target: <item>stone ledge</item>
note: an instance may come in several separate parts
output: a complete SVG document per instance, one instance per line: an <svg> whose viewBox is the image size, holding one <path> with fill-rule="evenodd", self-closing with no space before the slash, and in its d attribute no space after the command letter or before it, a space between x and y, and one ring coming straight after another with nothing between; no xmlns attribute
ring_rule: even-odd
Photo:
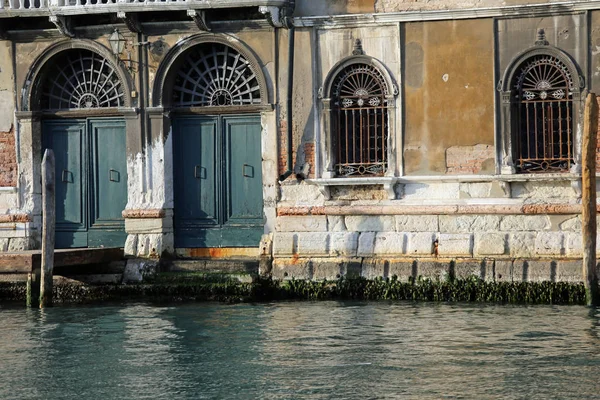
<svg viewBox="0 0 600 400"><path fill-rule="evenodd" d="M527 214L543 214L564 215L581 213L581 205L577 204L501 204L497 205L489 204L465 204L417 205L400 203L396 205L349 205L337 206L333 205L319 206L285 206L277 208L277 216L331 215L437 215L476 214L516 215ZM596 209L600 214L600 205Z"/></svg>
<svg viewBox="0 0 600 400"><path fill-rule="evenodd" d="M127 209L122 212L123 218L130 219L158 218L164 218L166 214L166 209Z"/></svg>
<svg viewBox="0 0 600 400"><path fill-rule="evenodd" d="M5 215L0 215L0 223L21 223L32 222L31 216L27 214L3 214Z"/></svg>

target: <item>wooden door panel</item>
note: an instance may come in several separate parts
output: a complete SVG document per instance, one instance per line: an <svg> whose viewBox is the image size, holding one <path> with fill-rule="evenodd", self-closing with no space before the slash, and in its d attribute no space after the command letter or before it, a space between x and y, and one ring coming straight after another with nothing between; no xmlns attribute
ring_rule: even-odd
<svg viewBox="0 0 600 400"><path fill-rule="evenodd" d="M227 155L227 178L226 193L227 199L224 223L230 225L263 225L262 169L261 146L261 127L259 118L229 118L225 120L224 125Z"/></svg>
<svg viewBox="0 0 600 400"><path fill-rule="evenodd" d="M125 123L121 120L90 120L88 126L90 147L89 152L91 169L90 182L91 214L89 236L89 247L103 246L108 247L123 246L126 238L122 213L127 203L127 177Z"/></svg>
<svg viewBox="0 0 600 400"><path fill-rule="evenodd" d="M174 120L173 143L175 208L174 212L175 234L175 247L206 247L257 246L264 229L262 189L261 125L259 117L181 117Z"/></svg>
<svg viewBox="0 0 600 400"><path fill-rule="evenodd" d="M86 130L85 121L71 120L67 121L45 121L42 130L44 149L49 148L53 150L55 155L56 236L56 248L81 247L87 247L88 204L86 195L87 187L87 165L85 161L86 138L85 134Z"/></svg>
<svg viewBox="0 0 600 400"><path fill-rule="evenodd" d="M174 214L176 228L210 226L215 226L219 224L219 218L218 209L220 200L218 195L217 164L216 152L217 146L217 120L213 118L199 118L187 118L176 120L173 139L175 199L175 207Z"/></svg>
<svg viewBox="0 0 600 400"><path fill-rule="evenodd" d="M93 201L91 226L110 225L123 226L122 212L127 204L127 177L125 131L124 121L91 121L90 126L90 138L92 163L91 186Z"/></svg>

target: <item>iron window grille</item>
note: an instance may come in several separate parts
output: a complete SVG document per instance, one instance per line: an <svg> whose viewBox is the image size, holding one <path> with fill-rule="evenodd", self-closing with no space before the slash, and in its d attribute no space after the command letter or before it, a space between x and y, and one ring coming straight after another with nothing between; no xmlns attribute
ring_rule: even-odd
<svg viewBox="0 0 600 400"><path fill-rule="evenodd" d="M114 67L103 57L89 50L79 49L64 52L58 55L47 72L42 85L41 108L48 110L101 108L108 107L122 107L124 103L124 88Z"/></svg>
<svg viewBox="0 0 600 400"><path fill-rule="evenodd" d="M196 46L188 52L176 74L173 89L173 106L178 107L184 107L227 106L236 105L240 106L261 104L260 88L257 76L251 68L250 63L244 56L234 49L226 45L218 43L205 43Z"/></svg>
<svg viewBox="0 0 600 400"><path fill-rule="evenodd" d="M518 172L563 172L568 171L573 163L573 98L574 82L567 66L558 59L549 55L537 55L527 60L521 67L516 77L514 86L517 111L517 135L516 140L517 168Z"/></svg>
<svg viewBox="0 0 600 400"><path fill-rule="evenodd" d="M352 64L341 70L333 82L333 97L332 140L335 148L334 152L336 156L335 171L338 176L383 176L387 170L387 154L388 118L385 80L380 71L372 65L364 64Z"/></svg>

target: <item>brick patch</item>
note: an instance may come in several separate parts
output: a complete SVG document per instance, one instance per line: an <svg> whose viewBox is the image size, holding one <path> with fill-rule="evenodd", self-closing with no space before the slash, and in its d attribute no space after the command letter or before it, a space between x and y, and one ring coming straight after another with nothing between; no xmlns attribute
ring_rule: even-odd
<svg viewBox="0 0 600 400"><path fill-rule="evenodd" d="M478 174L483 170L484 164L487 160L491 160L493 166L494 155L494 145L488 145L478 144L474 146L455 146L451 147L446 150L446 172L449 174Z"/></svg>
<svg viewBox="0 0 600 400"><path fill-rule="evenodd" d="M315 167L315 143L313 142L308 142L304 144L305 162L309 163L311 167L309 173L308 178L311 179L315 177L314 173Z"/></svg>
<svg viewBox="0 0 600 400"><path fill-rule="evenodd" d="M157 218L163 218L165 215L165 209L129 209L123 211L122 214L123 218L132 219Z"/></svg>
<svg viewBox="0 0 600 400"><path fill-rule="evenodd" d="M0 187L12 187L16 186L17 180L17 166L14 130L12 126L8 132L0 132Z"/></svg>

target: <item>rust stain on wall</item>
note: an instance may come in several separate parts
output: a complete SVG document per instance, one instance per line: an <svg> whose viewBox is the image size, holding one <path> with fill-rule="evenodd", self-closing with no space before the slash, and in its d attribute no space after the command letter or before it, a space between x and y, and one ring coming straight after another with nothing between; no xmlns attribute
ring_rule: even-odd
<svg viewBox="0 0 600 400"><path fill-rule="evenodd" d="M406 81L405 92L406 108L404 164L406 173L415 175L437 173L446 173L446 149L455 146L494 145L493 23L491 19L407 23L405 27L406 60L404 69Z"/></svg>

